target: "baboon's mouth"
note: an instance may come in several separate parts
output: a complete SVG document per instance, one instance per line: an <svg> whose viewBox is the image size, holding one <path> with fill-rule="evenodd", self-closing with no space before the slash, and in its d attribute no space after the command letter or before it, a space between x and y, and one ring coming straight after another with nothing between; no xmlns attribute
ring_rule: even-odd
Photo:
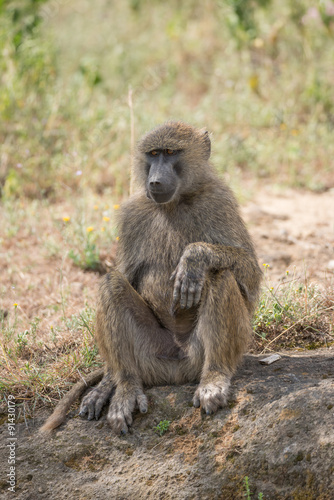
<svg viewBox="0 0 334 500"><path fill-rule="evenodd" d="M150 189L148 193L150 198L154 201L159 204L161 203L165 203L169 202L172 198L174 194L175 191L173 190L166 192L155 190L156 191Z"/></svg>

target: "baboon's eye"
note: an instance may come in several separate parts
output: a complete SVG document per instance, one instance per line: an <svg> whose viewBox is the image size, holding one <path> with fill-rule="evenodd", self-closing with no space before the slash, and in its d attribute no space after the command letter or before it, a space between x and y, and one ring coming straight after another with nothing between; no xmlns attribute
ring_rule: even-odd
<svg viewBox="0 0 334 500"><path fill-rule="evenodd" d="M168 149L166 151L168 155L173 155L174 154L174 150Z"/></svg>
<svg viewBox="0 0 334 500"><path fill-rule="evenodd" d="M153 156L159 155L157 154L159 153L155 150L154 150L149 153Z"/></svg>

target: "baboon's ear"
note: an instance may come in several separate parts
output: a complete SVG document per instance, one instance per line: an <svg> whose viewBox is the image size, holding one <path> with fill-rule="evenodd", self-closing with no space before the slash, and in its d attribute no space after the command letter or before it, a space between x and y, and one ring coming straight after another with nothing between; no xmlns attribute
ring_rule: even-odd
<svg viewBox="0 0 334 500"><path fill-rule="evenodd" d="M206 147L206 151L207 155L206 159L209 159L211 152L211 141L209 136L209 132L205 129L201 129L203 140L203 142Z"/></svg>

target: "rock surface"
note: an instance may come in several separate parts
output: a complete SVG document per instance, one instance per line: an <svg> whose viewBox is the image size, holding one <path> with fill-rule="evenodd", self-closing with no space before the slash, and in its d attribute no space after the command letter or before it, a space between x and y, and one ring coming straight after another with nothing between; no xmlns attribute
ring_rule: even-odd
<svg viewBox="0 0 334 500"><path fill-rule="evenodd" d="M334 498L334 348L314 352L282 353L282 358L269 366L260 365L259 360L266 356L247 356L234 379L229 406L213 416L205 416L192 406L193 385L156 387L146 391L149 397L150 409L148 414L135 416L131 432L123 437L113 436L107 426L105 414L99 422L82 420L78 418L70 419L50 437L41 436L36 432L49 412L37 414L35 420L17 424L16 468L17 482L15 494L7 490L6 475L10 469L5 456L1 463L0 490L2 498L59 500L64 498L88 500L153 498L151 499L212 499L235 500L245 498L244 477L248 477L252 498L256 500L261 491L264 499L319 500ZM161 438L153 428L162 420L172 421L168 430ZM6 422L0 428L2 445L8 444L8 430Z"/></svg>

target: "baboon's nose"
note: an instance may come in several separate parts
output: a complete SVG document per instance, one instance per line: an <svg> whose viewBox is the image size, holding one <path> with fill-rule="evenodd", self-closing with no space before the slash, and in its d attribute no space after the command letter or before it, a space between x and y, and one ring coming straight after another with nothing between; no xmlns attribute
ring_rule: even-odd
<svg viewBox="0 0 334 500"><path fill-rule="evenodd" d="M156 187L161 185L161 182L157 180L153 180L155 181L150 181L150 187Z"/></svg>

